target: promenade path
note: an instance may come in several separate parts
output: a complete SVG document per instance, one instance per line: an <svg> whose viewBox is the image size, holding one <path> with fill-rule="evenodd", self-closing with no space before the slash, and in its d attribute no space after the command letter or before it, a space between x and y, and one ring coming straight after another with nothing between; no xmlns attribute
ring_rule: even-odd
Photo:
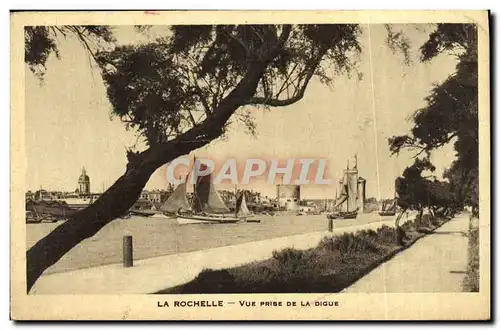
<svg viewBox="0 0 500 330"><path fill-rule="evenodd" d="M138 260L134 262L134 267L124 268L121 263L49 274L40 277L29 294L138 294L153 293L163 289L185 283L193 279L204 269L219 269L238 266L255 261L264 260L270 258L274 250L279 250L288 247L303 249L311 248L317 245L324 236L352 232L364 229L377 229L383 225L394 226L394 220L390 219L373 223L333 229L333 233L322 231L263 240L190 252Z"/></svg>
<svg viewBox="0 0 500 330"><path fill-rule="evenodd" d="M462 292L462 283L464 279L467 265L469 214L464 213L451 220L429 235L421 239L408 249L403 251L390 260L384 263L343 291L345 293L419 293L442 292Z"/></svg>

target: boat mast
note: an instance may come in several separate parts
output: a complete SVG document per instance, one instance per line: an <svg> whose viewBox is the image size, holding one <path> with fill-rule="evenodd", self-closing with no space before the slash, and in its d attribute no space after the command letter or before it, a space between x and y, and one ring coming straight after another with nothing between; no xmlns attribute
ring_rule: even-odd
<svg viewBox="0 0 500 330"><path fill-rule="evenodd" d="M346 190L347 194L346 205L346 211L349 212L349 172L348 174L349 168L349 160L347 160L347 166L345 178L347 179L347 182L344 183L347 184L347 188Z"/></svg>
<svg viewBox="0 0 500 330"><path fill-rule="evenodd" d="M238 201L237 192L237 184L235 184L234 191L234 195L235 205L234 203L235 207L234 211L235 213L235 217L237 214L237 205Z"/></svg>
<svg viewBox="0 0 500 330"><path fill-rule="evenodd" d="M278 211L281 211L280 198L281 188L280 184L278 184L277 189L277 203Z"/></svg>

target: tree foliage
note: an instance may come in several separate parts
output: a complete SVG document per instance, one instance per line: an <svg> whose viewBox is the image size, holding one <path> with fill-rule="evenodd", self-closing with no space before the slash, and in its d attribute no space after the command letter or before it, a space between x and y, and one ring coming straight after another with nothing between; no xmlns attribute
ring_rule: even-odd
<svg viewBox="0 0 500 330"><path fill-rule="evenodd" d="M452 181L452 186L456 188L455 196L460 198L460 202L469 205L477 205L477 194L473 193L477 186L478 176L478 76L477 49L477 27L472 24L438 24L436 28L430 35L428 40L420 48L422 61L429 61L443 53L451 54L457 57L456 71L444 81L434 86L429 95L425 98L426 106L416 111L412 118L414 124L410 135L396 136L389 139L389 147L392 154L397 154L403 149L412 149L418 151L416 156L429 152L455 140L454 145L457 159L446 172L446 177Z"/></svg>
<svg viewBox="0 0 500 330"><path fill-rule="evenodd" d="M361 51L357 39L359 29L357 25L251 25L215 26L201 25L197 26L172 26L170 37L161 38L145 45L118 47L112 51L100 52L97 56L98 62L103 68L103 77L107 86L109 100L113 106L113 113L142 135L149 146L160 144L175 138L198 125L208 118L243 78L252 62L265 62L265 68L262 73L256 90L244 100L241 105L272 107L286 106L301 100L310 81L315 76L325 83L331 83L335 74L350 73L355 69L355 55ZM249 115L238 111L235 117L245 123L250 131L254 131L253 123Z"/></svg>
<svg viewBox="0 0 500 330"><path fill-rule="evenodd" d="M97 26L93 25L81 26L75 26L65 25L63 26L26 26L24 31L25 43L25 62L33 73L41 79L44 74L46 69L45 65L50 55L54 54L57 58L61 58L57 44L60 37L65 38L69 36L75 37L81 44L84 49L88 51L89 55L93 56L96 51L105 44L110 44L116 41L109 26Z"/></svg>
<svg viewBox="0 0 500 330"><path fill-rule="evenodd" d="M398 205L404 209L416 210L421 212L423 208L427 208L435 212L439 209L442 214L449 210L454 210L456 206L451 184L448 182L438 180L429 176L424 176L424 172L434 172L435 168L427 157L422 159L416 158L413 164L405 169L401 177L396 179L396 190L398 197Z"/></svg>
<svg viewBox="0 0 500 330"><path fill-rule="evenodd" d="M232 118L239 115L236 110L246 106L279 107L288 106L301 100L312 78L316 77L323 83L331 83L336 74L349 74L356 69L357 55L361 50L358 40L359 29L357 25L340 24L336 25L265 25L172 26L170 36L142 45L116 47L110 51L100 49L96 53L88 40L113 42L109 27L45 27L25 30L27 54L25 60L32 70L45 64L49 55L57 51L56 36L70 33L78 38L100 67L113 111L128 127L136 130L145 140L147 147L144 151L129 151L127 167L124 174L96 201L59 226L27 251L27 282L29 291L39 276L71 249L83 240L93 236L108 223L126 213L139 197L142 190L152 174L161 166L224 135L225 129ZM252 128L251 117L243 117ZM39 46L30 44L39 41Z"/></svg>

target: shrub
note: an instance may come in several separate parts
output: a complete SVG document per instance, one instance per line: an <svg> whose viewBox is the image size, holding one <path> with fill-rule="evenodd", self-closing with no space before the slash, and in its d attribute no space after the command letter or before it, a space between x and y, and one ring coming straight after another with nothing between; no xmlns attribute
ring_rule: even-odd
<svg viewBox="0 0 500 330"><path fill-rule="evenodd" d="M469 230L468 253L468 260L466 274L463 285L464 291L469 292L479 292L479 262L480 264L479 255L479 232L477 228L473 228Z"/></svg>
<svg viewBox="0 0 500 330"><path fill-rule="evenodd" d="M174 288L163 290L157 293L258 293L339 292L351 284L392 255L390 254L398 249L395 239L397 230L401 245L403 240L414 241L416 237L423 236L415 230L416 226L415 221L407 221L397 229L390 227L384 225L376 230L362 230L355 233L346 233L336 236L324 237L315 249L301 250L288 248L278 251L273 251L272 258L225 270L216 270L204 269L193 281ZM476 267L474 262L470 262L470 268L478 270L478 258ZM411 233L408 237L405 233Z"/></svg>
<svg viewBox="0 0 500 330"><path fill-rule="evenodd" d="M420 224L423 227L430 227L431 223L433 217L429 214L423 214L421 219Z"/></svg>
<svg viewBox="0 0 500 330"><path fill-rule="evenodd" d="M305 251L293 249L294 248L287 248L280 251L273 251L272 256L278 263L279 267L286 268L291 270L295 270L303 266L306 262Z"/></svg>
<svg viewBox="0 0 500 330"><path fill-rule="evenodd" d="M183 288L181 293L185 292L189 293L190 292L219 293L227 293L232 292L235 288L235 280L233 275L226 269L219 270L204 269L200 273L194 280L186 284Z"/></svg>
<svg viewBox="0 0 500 330"><path fill-rule="evenodd" d="M362 231L354 234L352 233L345 233L339 236L330 237L326 237L320 242L318 247L332 251L337 250L342 253L359 252L365 251L377 253L379 250L375 243L377 235L374 231Z"/></svg>
<svg viewBox="0 0 500 330"><path fill-rule="evenodd" d="M416 225L414 221L407 221L400 226L405 232L409 232L416 231Z"/></svg>
<svg viewBox="0 0 500 330"><path fill-rule="evenodd" d="M377 229L377 235L379 239L380 240L386 244L394 244L395 242L396 232L395 228L389 227L385 225L383 225L383 226Z"/></svg>
<svg viewBox="0 0 500 330"><path fill-rule="evenodd" d="M432 225L432 226L436 227L440 225L440 221L439 217L435 216L433 217L431 217L430 222Z"/></svg>

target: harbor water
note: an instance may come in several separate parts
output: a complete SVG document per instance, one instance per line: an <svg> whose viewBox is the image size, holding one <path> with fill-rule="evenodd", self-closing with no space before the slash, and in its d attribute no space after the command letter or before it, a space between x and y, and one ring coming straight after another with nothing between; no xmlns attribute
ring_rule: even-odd
<svg viewBox="0 0 500 330"><path fill-rule="evenodd" d="M127 219L118 219L108 224L90 239L85 240L74 248L43 274L47 274L122 262L122 246L123 236L129 235L133 236L133 249L134 259L141 259L218 247L293 235L322 231L327 231L328 223L325 215L278 215L276 216L256 216L255 219L260 219L262 223L210 224L198 224L180 225L173 219L164 219L133 216ZM40 223L36 224L27 224L27 245L28 249L60 224L56 223ZM367 214L359 214L357 219L335 220L334 228L346 227L388 220L394 217L380 217L376 212Z"/></svg>

